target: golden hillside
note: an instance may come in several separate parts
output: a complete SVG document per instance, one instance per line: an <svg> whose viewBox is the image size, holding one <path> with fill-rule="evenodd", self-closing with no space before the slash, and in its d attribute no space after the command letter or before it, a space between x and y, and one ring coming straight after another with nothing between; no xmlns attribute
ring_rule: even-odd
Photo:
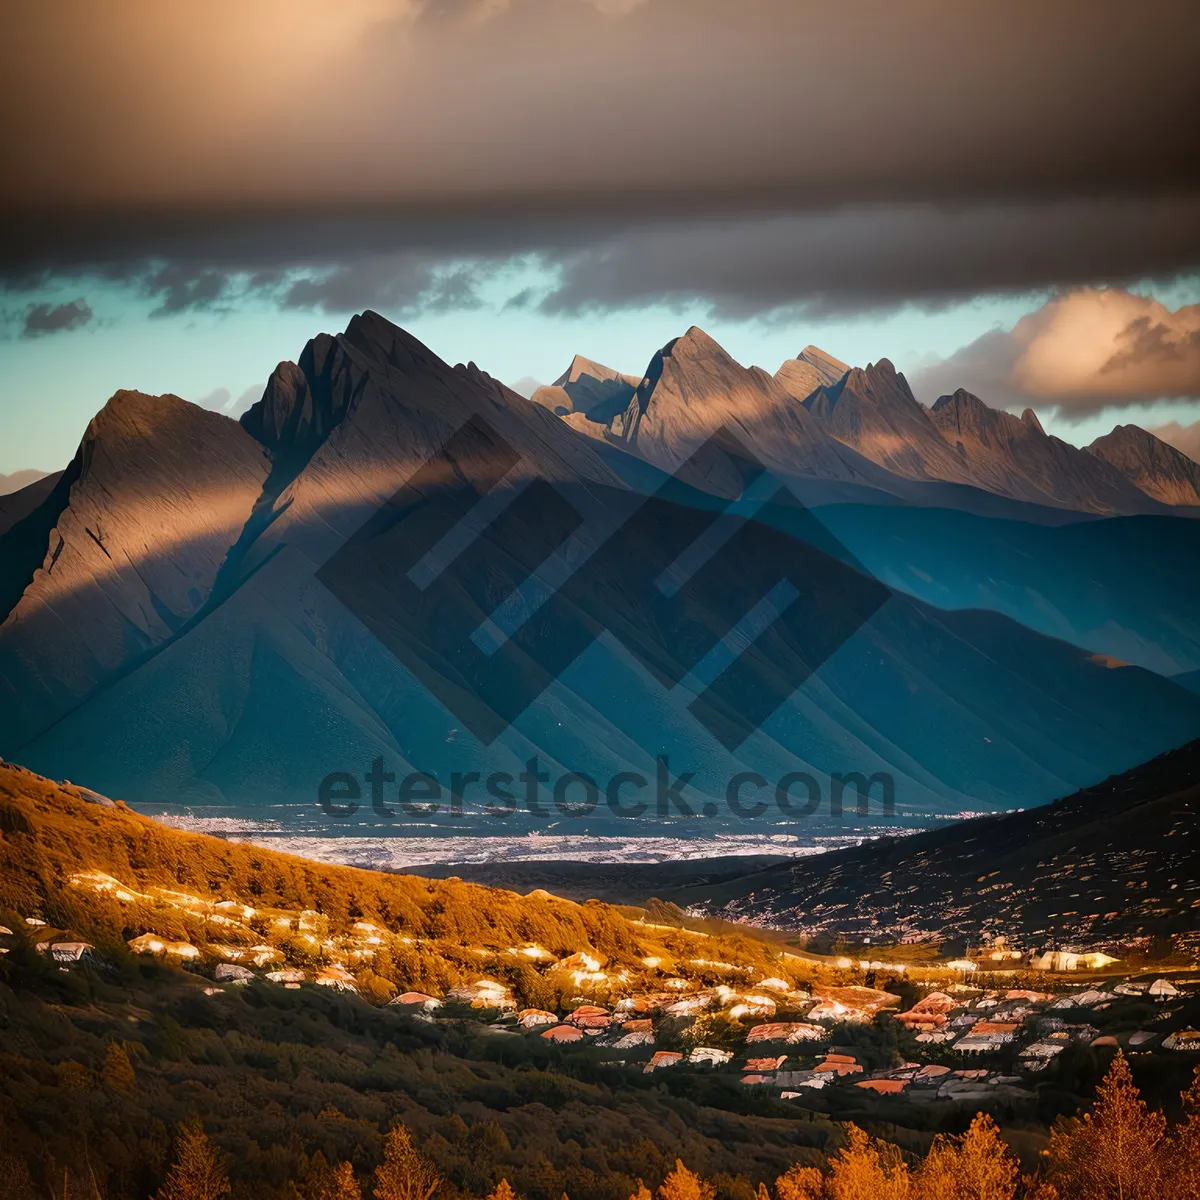
<svg viewBox="0 0 1200 1200"><path fill-rule="evenodd" d="M87 941L115 953L144 933L196 947L201 959L237 962L253 947L266 960L310 967L346 966L369 998L383 1001L399 990L444 990L485 974L512 986L523 999L551 1002L539 980L597 994L670 975L708 983L749 983L766 975L791 979L800 961L751 936L706 934L642 922L598 901L581 905L545 894L527 896L452 880L432 880L315 863L294 856L165 827L118 802L110 806L90 801L84 791L6 763L0 765L0 913L17 921L45 921L46 937ZM563 963L568 977L556 980L553 964L584 951L608 968Z"/></svg>

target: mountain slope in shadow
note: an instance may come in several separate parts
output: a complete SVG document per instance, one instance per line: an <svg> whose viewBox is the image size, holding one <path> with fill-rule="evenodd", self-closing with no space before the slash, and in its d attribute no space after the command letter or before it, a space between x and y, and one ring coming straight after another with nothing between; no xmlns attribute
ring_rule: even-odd
<svg viewBox="0 0 1200 1200"><path fill-rule="evenodd" d="M1200 824L1200 742L1194 742L1054 803L1024 812L983 818L906 838L874 841L852 849L752 872L714 888L683 886L667 893L676 903L699 903L726 916L789 929L817 926L850 936L900 936L920 930L944 936L989 934L1015 936L1029 944L1052 939L1059 945L1195 932L1195 912L1200 900L1200 879L1194 847Z"/></svg>
<svg viewBox="0 0 1200 1200"><path fill-rule="evenodd" d="M790 771L888 773L901 817L1044 801L1197 735L1200 698L1142 669L1097 662L1094 655L984 611L945 612L880 585L806 508L786 498L716 520L730 495L748 488L763 430L752 419L733 428L751 454L688 459L684 479L656 476L661 495L630 488L603 447L473 367L451 367L410 336L369 312L336 337L315 338L295 366L283 365L241 426L174 401L160 402L169 453L142 469L133 448L158 445L98 426L87 470L69 491L69 520L102 525L109 544L153 548L125 588L81 569L56 604L70 607L74 631L65 642L35 620L10 620L0 632L6 670L2 753L50 774L78 778L129 800L301 805L311 815L319 782L332 771L360 775L380 756L394 772L519 773L534 755L553 773L583 772L601 781L628 769L654 778L659 755L694 776L693 801L715 798L722 822L728 779L747 769L774 781ZM663 358L668 384L705 409L701 334ZM855 457L788 396L796 435L843 467ZM658 576L718 527L725 539L665 591ZM94 463L119 462L130 456L106 509L90 490ZM446 550L440 568L425 560L465 519L471 538ZM151 539L183 487L189 497L167 538ZM446 448L469 425L476 440L460 453ZM215 510L204 489L221 482Z"/></svg>

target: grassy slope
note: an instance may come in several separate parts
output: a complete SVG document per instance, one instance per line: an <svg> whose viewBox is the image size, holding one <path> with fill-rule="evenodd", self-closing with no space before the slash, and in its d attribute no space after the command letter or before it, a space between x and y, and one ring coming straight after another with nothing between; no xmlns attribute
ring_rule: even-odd
<svg viewBox="0 0 1200 1200"><path fill-rule="evenodd" d="M639 925L614 909L596 902L582 905L548 896L527 896L452 880L435 880L319 864L298 857L163 826L119 804L110 808L87 802L77 791L10 764L0 764L0 912L18 916L38 915L56 927L109 946L145 931L196 942L237 940L236 934L216 937L201 918L175 908L149 903L126 904L69 884L76 871L99 870L141 890L154 885L189 892L204 899L241 901L263 911L315 909L327 919L330 934L343 933L353 921L364 919L457 958L466 947L501 951L533 941L557 956L591 948L638 972L642 956L657 956L673 962L680 954L730 962L778 974L778 949L758 938L736 934L713 938Z"/></svg>

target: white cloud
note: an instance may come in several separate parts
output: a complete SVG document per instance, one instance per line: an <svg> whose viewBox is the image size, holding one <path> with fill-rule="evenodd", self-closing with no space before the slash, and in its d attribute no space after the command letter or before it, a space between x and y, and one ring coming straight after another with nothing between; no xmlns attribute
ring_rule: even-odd
<svg viewBox="0 0 1200 1200"><path fill-rule="evenodd" d="M1066 419L1081 418L1103 409L1173 399L1200 399L1200 303L1171 310L1155 299L1116 288L1082 288L1053 297L1039 309L1021 318L1011 330L993 330L941 361L914 373L914 386L927 400L963 386L994 406L1018 408L1031 404L1055 408Z"/></svg>

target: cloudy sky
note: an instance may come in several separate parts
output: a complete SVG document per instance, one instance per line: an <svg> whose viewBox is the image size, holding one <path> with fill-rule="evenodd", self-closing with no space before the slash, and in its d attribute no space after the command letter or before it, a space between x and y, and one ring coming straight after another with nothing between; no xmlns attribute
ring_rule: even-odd
<svg viewBox="0 0 1200 1200"><path fill-rule="evenodd" d="M1191 2L892 0L314 0L55 0L37 5L9 2L0 58L5 173L0 181L0 472L63 464L91 415L118 386L168 392L234 413L256 396L277 360L296 357L308 337L369 306L404 324L451 362L472 359L505 381L554 378L576 351L637 373L658 346L696 322L743 361L774 369L810 341L855 364L889 356L925 401L964 385L998 406L1034 406L1051 430L1080 443L1127 419L1195 441L1200 394L1200 7Z"/></svg>

